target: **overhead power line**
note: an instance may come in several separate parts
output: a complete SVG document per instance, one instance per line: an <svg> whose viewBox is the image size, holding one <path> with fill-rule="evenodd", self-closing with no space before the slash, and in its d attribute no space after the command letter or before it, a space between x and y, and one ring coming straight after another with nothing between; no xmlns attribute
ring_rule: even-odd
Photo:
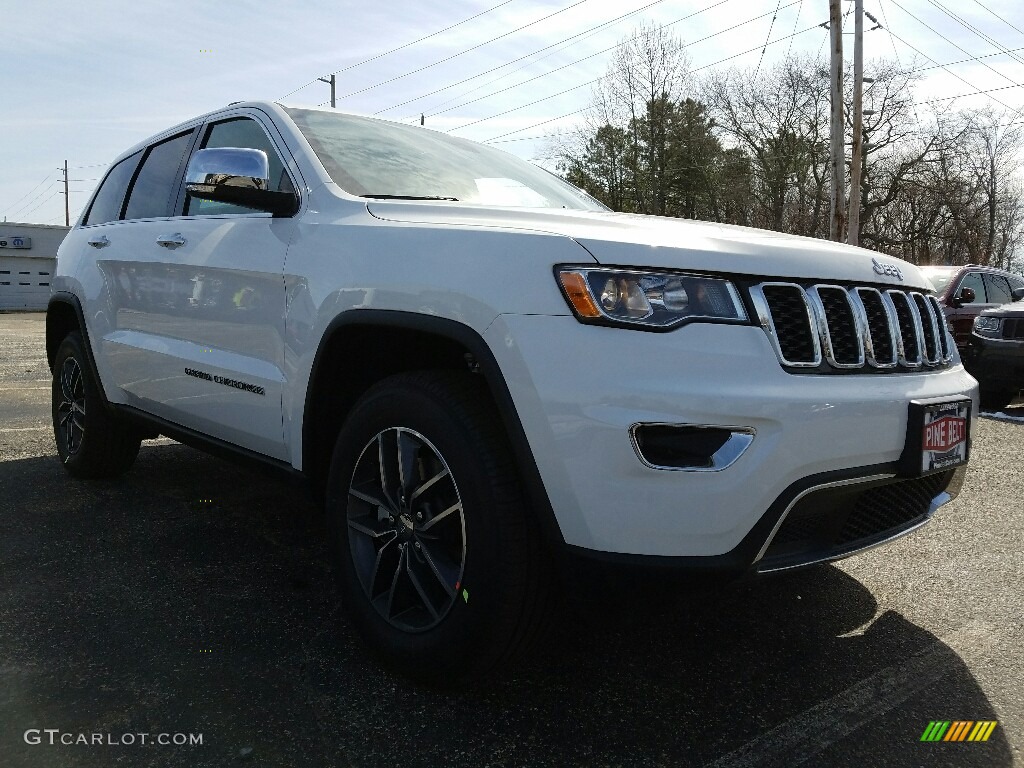
<svg viewBox="0 0 1024 768"><path fill-rule="evenodd" d="M998 19L1019 33L1024 35L1024 31L1014 25L995 12L995 11L978 0L972 0L978 5L990 13Z"/></svg>
<svg viewBox="0 0 1024 768"><path fill-rule="evenodd" d="M1024 47L1012 49L1005 51L999 51L978 56L975 56L943 64L937 64L904 71L904 74L908 74L926 71L934 69L957 65L994 57L1024 51Z"/></svg>
<svg viewBox="0 0 1024 768"><path fill-rule="evenodd" d="M513 0L503 0L505 1L488 9L442 29L429 34L410 42L371 57L354 64L327 74L338 74L356 68L365 64L422 42L489 13L511 2ZM318 82L320 78L316 78L279 98L282 100Z"/></svg>
<svg viewBox="0 0 1024 768"><path fill-rule="evenodd" d="M598 81L603 78L597 78L565 90L512 109L456 127L450 130L457 130L507 114L559 96ZM546 124L579 114L585 111L586 107L571 112L493 137L484 141L484 143L493 143L500 139L525 131L534 129ZM761 46L752 48L689 71L692 73L706 69L746 54L759 50ZM768 45L775 45L786 41L791 38L819 28L818 24L812 26L770 42ZM724 30L687 45L693 45L728 30ZM752 19L737 26L741 26Z"/></svg>
<svg viewBox="0 0 1024 768"><path fill-rule="evenodd" d="M13 203L7 206L5 210L9 211L16 210L18 205L27 198L32 195L49 180L53 177L55 172L52 172L44 177L42 181L41 181L27 193Z"/></svg>
<svg viewBox="0 0 1024 768"><path fill-rule="evenodd" d="M941 97L924 101L923 103L934 103L954 100L956 99L980 95L986 95L995 92L1011 89L1024 87L1024 84L1015 84L984 90L976 90L976 92L963 94L947 97ZM1014 110L1010 107L1011 111L1019 113L1021 110Z"/></svg>
<svg viewBox="0 0 1024 768"><path fill-rule="evenodd" d="M540 23L580 5L589 0L579 0L568 6L522 26L439 60L372 85L343 95L339 98L348 98L396 81L431 68L459 57L530 27Z"/></svg>
<svg viewBox="0 0 1024 768"><path fill-rule="evenodd" d="M902 43L935 64L940 64L935 59L922 51L895 33L889 28L890 34L892 35ZM959 80L978 93L984 93L979 88L947 67L941 66L946 72ZM1018 112L1019 110L1015 109L1004 102L994 97L989 97L1011 111ZM892 2L903 10L899 4L892 0Z"/></svg>
<svg viewBox="0 0 1024 768"><path fill-rule="evenodd" d="M793 32L796 32L797 25L799 24L800 17L802 13L803 0L801 0L796 17L793 28ZM786 58L788 58L790 54L792 45L792 38L790 38L790 44L787 49Z"/></svg>
<svg viewBox="0 0 1024 768"><path fill-rule="evenodd" d="M58 190L54 190L50 195L41 201L33 207L27 210L23 211L18 215L22 216L26 216L39 208L43 205L48 202L55 197L62 193Z"/></svg>
<svg viewBox="0 0 1024 768"><path fill-rule="evenodd" d="M904 8L893 0L895 5L939 37L965 54L971 56L971 52L961 46ZM1012 83L1016 82L1011 78L985 62L980 62L989 70ZM952 15L947 12L947 15L956 20ZM945 10L940 7L940 10Z"/></svg>
<svg viewBox="0 0 1024 768"><path fill-rule="evenodd" d="M936 0L927 0L934 6L938 8L945 14L992 46L1001 51L1008 52L1008 48L1000 43L992 37L971 24L961 17L948 9ZM1011 53L1011 57L1015 59L1018 63L1024 63L1024 59Z"/></svg>
<svg viewBox="0 0 1024 768"><path fill-rule="evenodd" d="M897 2L892 0L893 4L909 16L917 21L942 39L968 56L972 55L971 53L920 19ZM980 62L987 68L1015 85L1020 85L1008 76L992 67L987 62ZM948 69L943 68L951 74L953 74L971 87L978 91L977 87L965 80ZM992 97L996 101L1008 109L1014 109L1001 101Z"/></svg>
<svg viewBox="0 0 1024 768"><path fill-rule="evenodd" d="M777 0L777 6L773 15L772 18L764 46L762 47L761 52L755 72L755 76L759 71L763 59L765 50L771 38L771 36L778 13L781 0Z"/></svg>
<svg viewBox="0 0 1024 768"><path fill-rule="evenodd" d="M380 110L372 114L377 115L447 90L499 70L575 39L586 36L593 32L616 23L628 17L641 12L661 3L666 0L657 0L635 10L612 19L554 43L472 76ZM730 0L722 0L723 3Z"/></svg>
<svg viewBox="0 0 1024 768"><path fill-rule="evenodd" d="M548 71L536 76L499 90L433 113L429 116L437 116L485 99L543 78L620 47L636 37L634 34L631 38L598 52ZM683 46L686 48L770 15L771 11L752 18ZM704 12L715 5L720 5L730 0L720 0L714 5L663 26L669 26ZM599 81L601 76L584 84L587 85ZM800 0L794 0L789 5L796 4Z"/></svg>

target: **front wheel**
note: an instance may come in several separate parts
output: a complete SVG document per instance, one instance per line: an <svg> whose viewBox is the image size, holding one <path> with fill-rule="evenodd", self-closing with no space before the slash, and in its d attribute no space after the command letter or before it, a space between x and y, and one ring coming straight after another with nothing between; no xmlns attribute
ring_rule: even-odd
<svg viewBox="0 0 1024 768"><path fill-rule="evenodd" d="M116 476L128 470L136 458L140 445L140 438L131 426L107 411L101 396L99 383L91 373L81 335L75 330L65 337L58 348L53 365L52 398L52 417L55 441L59 457L70 475L81 478L100 478Z"/></svg>
<svg viewBox="0 0 1024 768"><path fill-rule="evenodd" d="M511 454L486 390L476 376L441 371L397 375L371 388L356 405L338 436L330 471L327 504L334 554L346 609L366 643L407 675L437 683L456 683L487 672L526 647L543 615L547 582L543 575L546 562L535 523L524 504Z"/></svg>

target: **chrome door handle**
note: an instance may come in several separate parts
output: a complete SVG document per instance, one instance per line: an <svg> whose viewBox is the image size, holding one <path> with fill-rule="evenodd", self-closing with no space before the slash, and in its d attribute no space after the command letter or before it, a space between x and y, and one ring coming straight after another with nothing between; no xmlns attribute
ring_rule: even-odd
<svg viewBox="0 0 1024 768"><path fill-rule="evenodd" d="M95 236L87 240L87 243L91 246L95 248L103 248L109 245L111 243L105 235L101 235L99 236Z"/></svg>
<svg viewBox="0 0 1024 768"><path fill-rule="evenodd" d="M179 233L175 233L168 236L159 237L156 242L160 246L171 249L175 249L186 244L186 239Z"/></svg>

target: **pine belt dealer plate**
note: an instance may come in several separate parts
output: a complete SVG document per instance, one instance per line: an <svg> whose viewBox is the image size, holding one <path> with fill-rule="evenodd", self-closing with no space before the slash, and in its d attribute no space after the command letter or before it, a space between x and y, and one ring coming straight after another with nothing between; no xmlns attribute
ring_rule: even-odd
<svg viewBox="0 0 1024 768"><path fill-rule="evenodd" d="M910 405L907 439L901 462L901 474L918 475L953 468L967 463L969 456L969 437L971 400L958 399L953 401L931 402L912 401Z"/></svg>

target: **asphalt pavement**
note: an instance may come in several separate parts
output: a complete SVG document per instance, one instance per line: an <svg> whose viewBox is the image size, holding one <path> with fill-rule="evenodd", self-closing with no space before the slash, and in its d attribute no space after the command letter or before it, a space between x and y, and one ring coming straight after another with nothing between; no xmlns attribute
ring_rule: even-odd
<svg viewBox="0 0 1024 768"><path fill-rule="evenodd" d="M916 534L834 565L729 586L690 588L652 578L620 584L603 577L569 587L543 647L520 667L475 689L453 692L421 688L381 668L360 644L347 622L332 581L321 513L295 486L164 439L145 442L134 469L118 480L83 482L69 480L56 458L49 418L49 386L41 314L0 314L0 768L46 766L516 766L1008 766L1022 763L1024 724L1024 420L982 417L974 437L973 458L963 494ZM998 721L987 742L921 742L930 721ZM1009 417L1024 417L1020 405L1006 410Z"/></svg>

